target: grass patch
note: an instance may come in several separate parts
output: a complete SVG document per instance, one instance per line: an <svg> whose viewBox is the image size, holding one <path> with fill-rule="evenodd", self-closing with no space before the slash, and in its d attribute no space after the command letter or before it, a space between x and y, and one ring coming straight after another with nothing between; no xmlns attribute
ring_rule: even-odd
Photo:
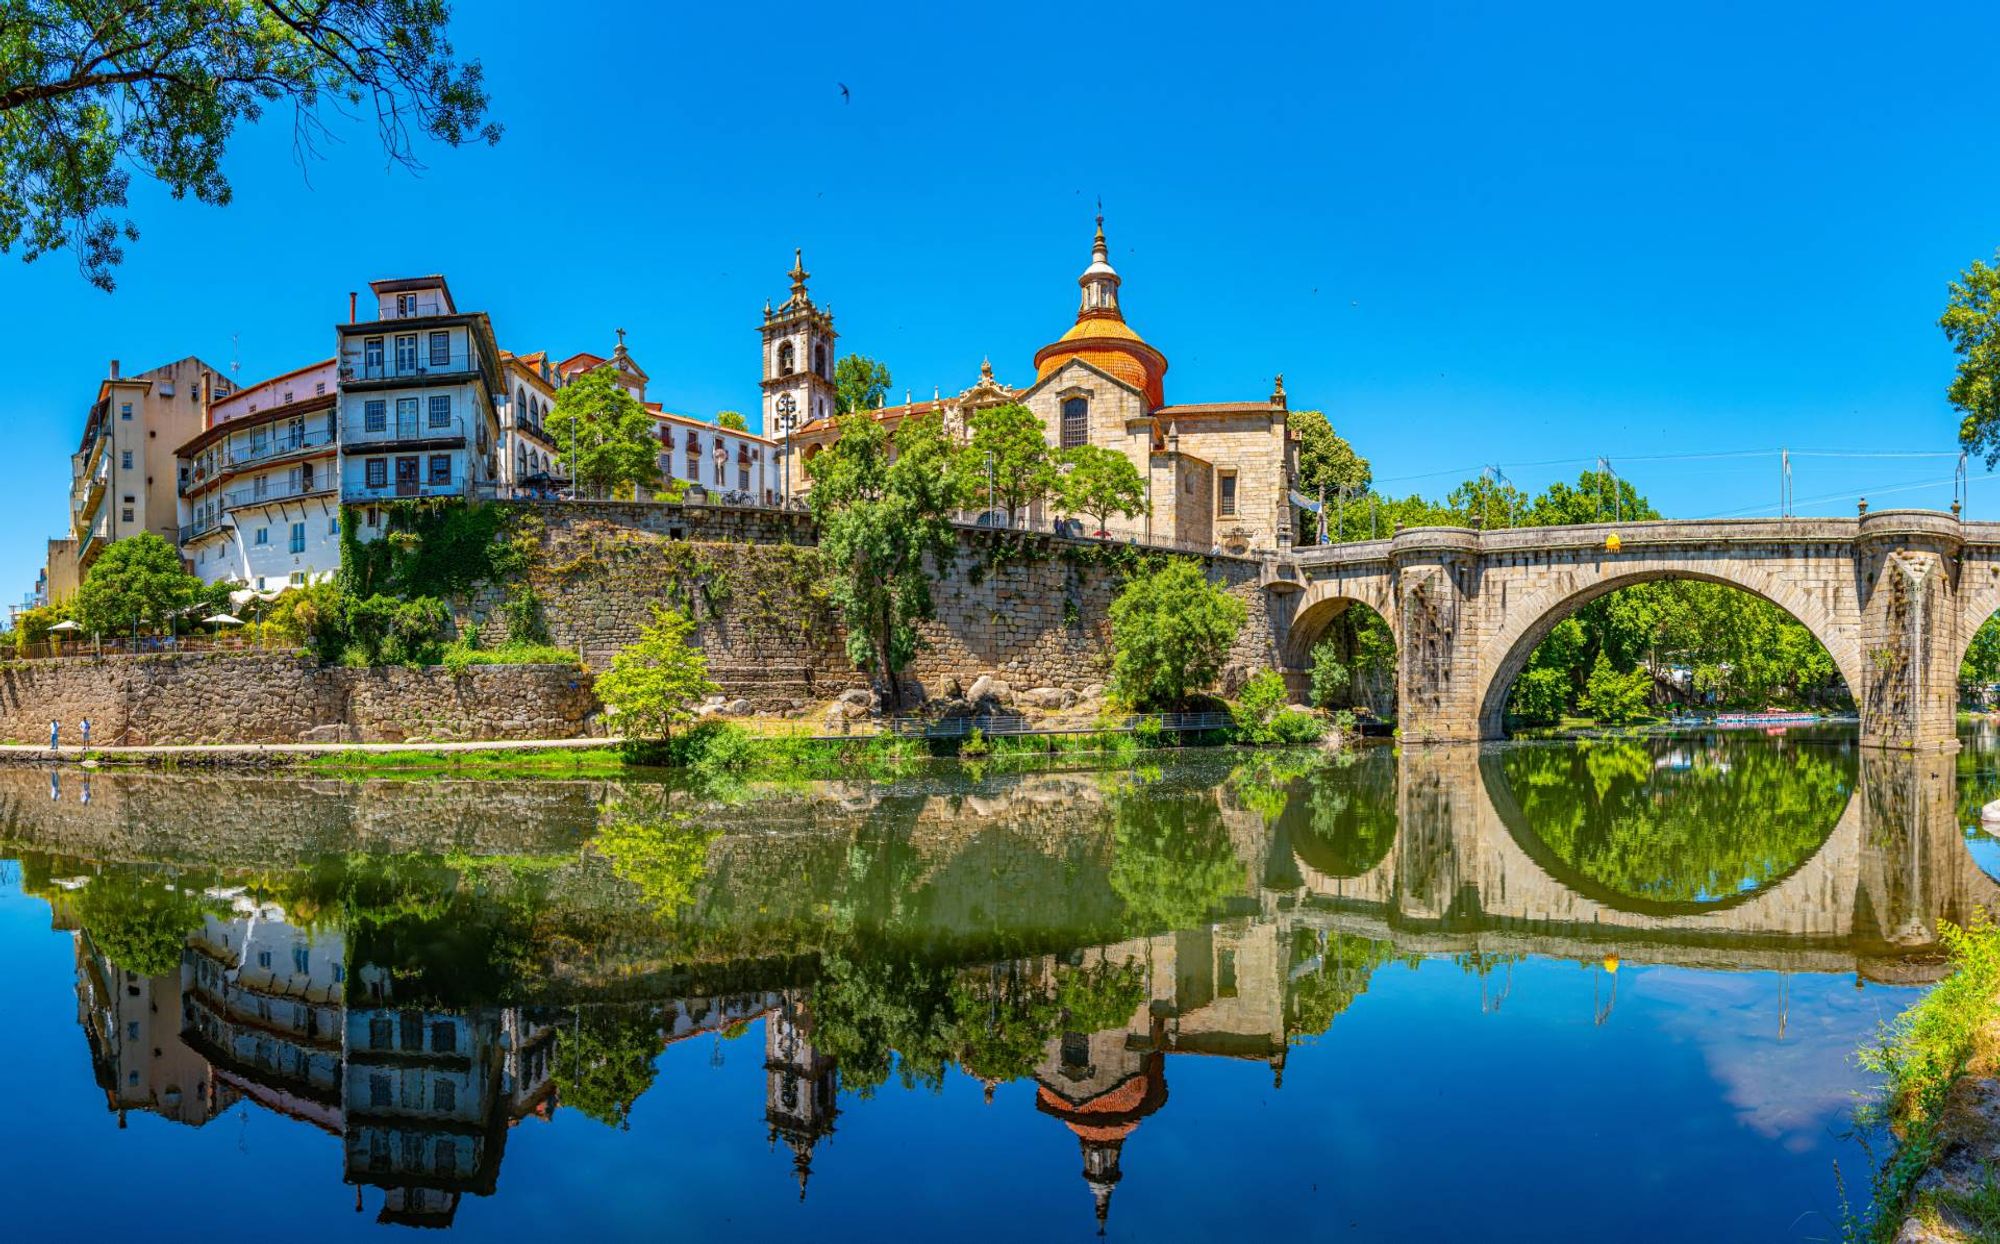
<svg viewBox="0 0 2000 1244"><path fill-rule="evenodd" d="M474 666L505 665L556 665L576 668L582 665L575 651L548 644L510 643L488 649L458 643L445 648L440 663L454 674Z"/></svg>
<svg viewBox="0 0 2000 1244"><path fill-rule="evenodd" d="M1893 1153L1874 1175L1871 1227L1865 1239L1891 1241L1910 1212L1914 1186L1935 1159L1941 1138L1948 1095L1960 1078L1976 1068L1991 1068L1994 1051L1987 1047L1987 1029L2000 1015L2000 930L1982 913L1964 928L1942 923L1940 937L1955 963L1955 971L1886 1027L1876 1044L1861 1051L1859 1061L1865 1069L1885 1076L1884 1097L1861 1111L1862 1123L1888 1126L1899 1139Z"/></svg>
<svg viewBox="0 0 2000 1244"><path fill-rule="evenodd" d="M1927 1228L1939 1234L1975 1241L2000 1241L2000 1183L1992 1167L1987 1166L1978 1183L1969 1191L1926 1193L1913 1205L1912 1212Z"/></svg>

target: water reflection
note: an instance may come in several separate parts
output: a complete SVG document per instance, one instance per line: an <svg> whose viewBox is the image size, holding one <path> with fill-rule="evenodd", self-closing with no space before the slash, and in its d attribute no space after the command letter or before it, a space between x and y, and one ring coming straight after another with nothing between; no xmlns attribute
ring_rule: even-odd
<svg viewBox="0 0 2000 1244"><path fill-rule="evenodd" d="M97 776L92 799L49 797L44 774L0 771L0 826L21 882L74 937L77 1012L108 1107L199 1128L241 1102L339 1138L341 1177L383 1224L449 1226L467 1196L494 1196L513 1129L566 1114L624 1129L675 1044L761 1035L765 1128L803 1199L817 1151L841 1118L891 1088L936 1089L960 1071L985 1085L1032 1084L1034 1109L1073 1135L1097 1224L1106 1223L1130 1138L1167 1107L1179 1057L1262 1063L1276 1092L1296 1047L1327 1035L1395 967L1447 960L1475 980L1483 1010L1509 1003L1517 964L1567 960L1592 973L1578 1012L1593 1026L1615 1021L1621 966L1652 964L1910 981L1934 977L1936 928L2000 897L1963 845L1952 759L1860 754L1843 738L1711 736L1627 743L1368 753L1340 764L1200 756L1162 771L933 774L900 782L787 786L724 802L642 783L461 784ZM1739 1070L1718 1070L1753 1116L1793 1109Z"/></svg>

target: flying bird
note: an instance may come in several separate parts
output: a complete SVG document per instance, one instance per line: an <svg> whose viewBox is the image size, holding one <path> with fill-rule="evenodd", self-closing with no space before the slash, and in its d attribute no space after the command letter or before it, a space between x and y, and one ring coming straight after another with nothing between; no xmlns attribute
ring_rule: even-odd
<svg viewBox="0 0 2000 1244"><path fill-rule="evenodd" d="M837 83L844 103L851 103L851 93L847 85L843 83Z"/></svg>

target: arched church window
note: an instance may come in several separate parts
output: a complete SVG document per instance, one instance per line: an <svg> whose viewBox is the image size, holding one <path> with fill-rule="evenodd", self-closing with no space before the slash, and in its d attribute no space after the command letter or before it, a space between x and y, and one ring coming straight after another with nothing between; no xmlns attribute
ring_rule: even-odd
<svg viewBox="0 0 2000 1244"><path fill-rule="evenodd" d="M777 373L782 376L793 374L796 368L794 346L788 341L780 344L777 355Z"/></svg>
<svg viewBox="0 0 2000 1244"><path fill-rule="evenodd" d="M515 414L514 423L517 427L522 425L529 415L528 401L523 387L517 386L515 398Z"/></svg>
<svg viewBox="0 0 2000 1244"><path fill-rule="evenodd" d="M1061 407L1060 436L1060 447L1066 449L1084 445L1088 440L1088 400L1079 396L1063 400Z"/></svg>
<svg viewBox="0 0 2000 1244"><path fill-rule="evenodd" d="M820 343L815 346L814 363L814 371L823 378L832 379L829 361L829 352L825 343Z"/></svg>

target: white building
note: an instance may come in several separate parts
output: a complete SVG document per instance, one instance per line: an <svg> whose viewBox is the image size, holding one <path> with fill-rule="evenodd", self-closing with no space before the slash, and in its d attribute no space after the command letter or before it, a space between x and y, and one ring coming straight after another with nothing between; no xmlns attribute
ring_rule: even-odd
<svg viewBox="0 0 2000 1244"><path fill-rule="evenodd" d="M326 359L209 401L203 431L177 449L181 552L193 571L206 582L234 582L262 592L329 579L339 564L338 384L335 360Z"/></svg>
<svg viewBox="0 0 2000 1244"><path fill-rule="evenodd" d="M555 445L546 430L546 420L554 407L558 371L542 350L525 356L502 351L506 377L512 389L503 411L499 445L502 496L533 497L554 495L569 484Z"/></svg>
<svg viewBox="0 0 2000 1244"><path fill-rule="evenodd" d="M496 496L501 477L497 456L501 412L509 390L487 315L459 312L441 275L371 282L377 318L340 325L337 330L341 497L346 504L365 507L361 537L366 539L380 524L371 502L423 498L482 499Z"/></svg>

